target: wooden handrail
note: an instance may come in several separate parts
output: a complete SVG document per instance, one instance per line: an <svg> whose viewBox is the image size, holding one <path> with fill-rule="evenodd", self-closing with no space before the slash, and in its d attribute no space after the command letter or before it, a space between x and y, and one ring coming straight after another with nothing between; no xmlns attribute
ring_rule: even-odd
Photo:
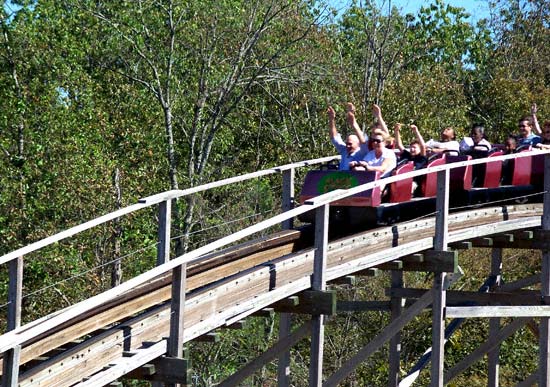
<svg viewBox="0 0 550 387"><path fill-rule="evenodd" d="M67 319L75 317L114 299L135 287L148 282L159 276L185 264L199 261L202 256L261 231L279 224L283 221L294 217L329 203L375 187L381 184L388 184L394 181L437 171L484 163L484 159L473 160L448 164L428 169L414 171L372 182L347 190L343 190L337 195L331 192L316 198L313 203L296 208L263 221L201 247L154 268L145 273L133 278L114 288L72 306L60 313L56 312L5 334L0 345L0 352L5 352L49 330ZM169 191L169 196L155 195L148 200L125 208L75 227L13 252L0 257L0 263L3 263L102 223L120 216L160 202L161 196L166 200L170 199L172 195L181 195L180 191ZM494 161L533 156L533 153L550 155L550 151L538 151L536 152L524 152L512 155L500 156L490 159ZM260 171L250 175L257 175Z"/></svg>

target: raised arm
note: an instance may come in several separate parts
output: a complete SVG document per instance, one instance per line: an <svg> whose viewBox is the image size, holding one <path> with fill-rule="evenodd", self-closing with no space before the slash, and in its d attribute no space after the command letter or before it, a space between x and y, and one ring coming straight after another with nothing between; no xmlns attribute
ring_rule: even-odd
<svg viewBox="0 0 550 387"><path fill-rule="evenodd" d="M355 113L355 108L353 104L351 103L347 103L346 110L346 119L348 126L354 130L361 144L365 144L367 141L359 125L356 120Z"/></svg>
<svg viewBox="0 0 550 387"><path fill-rule="evenodd" d="M533 123L533 127L537 135L541 135L542 133L536 114L538 109L536 103L533 103L531 107L531 114Z"/></svg>
<svg viewBox="0 0 550 387"><path fill-rule="evenodd" d="M388 135L389 135L389 131L385 122L382 117L381 109L380 108L377 104L373 104L373 116L380 126L381 129Z"/></svg>
<svg viewBox="0 0 550 387"><path fill-rule="evenodd" d="M335 119L336 114L335 111L332 106L328 106L327 111L328 121L329 135L331 139L335 137L338 133L336 126Z"/></svg>
<svg viewBox="0 0 550 387"><path fill-rule="evenodd" d="M427 151L426 146L426 144L419 130L416 125L412 124L411 123L410 127L414 134L418 142L420 147L420 151L422 156L426 156Z"/></svg>
<svg viewBox="0 0 550 387"><path fill-rule="evenodd" d="M401 136L400 134L400 130L403 124L397 123L394 126L394 135L396 143L397 148L401 151L403 151L405 148L402 142Z"/></svg>

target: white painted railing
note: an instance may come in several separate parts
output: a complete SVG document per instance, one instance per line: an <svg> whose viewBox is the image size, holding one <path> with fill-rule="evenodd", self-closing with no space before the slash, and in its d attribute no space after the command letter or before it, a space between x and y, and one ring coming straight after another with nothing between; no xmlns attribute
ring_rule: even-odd
<svg viewBox="0 0 550 387"><path fill-rule="evenodd" d="M4 255L0 257L0 263L10 263L10 274L14 274L15 278L10 278L10 306L9 311L10 331L3 335L0 344L0 353L4 354L4 369L2 381L4 385L16 385L18 376L19 360L19 352L22 344L54 328L64 322L80 315L117 298L133 288L148 282L159 276L175 270L173 276L172 318L168 350L173 357L181 352L183 331L181 331L183 312L186 267L188 263L197 262L205 255L269 228L281 224L288 228L293 218L312 210L316 209L318 221L315 246L317 251L314 277L316 289L324 289L324 262L328 221L327 210L330 203L379 186L429 173L438 172L438 184L436 228L441 231L445 230L448 207L445 203L448 199L449 171L455 168L486 163L487 159L480 159L458 162L410 172L367 183L353 188L333 191L306 201L304 205L293 209L294 187L294 169L338 159L334 156L291 164L223 180L184 190L169 191L142 199L137 203L67 230ZM22 272L23 256L64 239L104 223L155 204L159 204L159 233L158 266L149 271L131 279L114 288L76 304L60 312L56 312L20 327ZM283 213L210 243L169 261L168 243L170 239L170 202L175 199L214 188L276 173L283 173ZM528 157L545 153L545 171L550 169L550 151L534 151L490 158L491 162ZM443 235L437 243L437 249L444 251L446 247L446 240ZM310 377L319 380L319 370L312 370ZM549 194L545 191L545 204ZM316 333L322 336L322 328ZM545 188L550 184L545 183Z"/></svg>

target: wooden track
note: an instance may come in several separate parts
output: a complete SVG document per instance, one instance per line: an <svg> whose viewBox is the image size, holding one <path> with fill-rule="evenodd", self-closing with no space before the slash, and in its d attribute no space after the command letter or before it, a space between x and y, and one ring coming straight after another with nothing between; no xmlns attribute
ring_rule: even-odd
<svg viewBox="0 0 550 387"><path fill-rule="evenodd" d="M71 386L88 378L85 385L97 386L109 383L165 353L169 326L171 287L170 276L163 276L122 295L114 302L103 305L90 313L68 321L43 335L23 344L20 361L26 365L20 371L19 386ZM286 231L210 255L201 266L189 267L184 322L184 340L189 341L220 327L227 326L279 301L310 288L314 252L309 238L298 231ZM332 280L375 267L383 267L401 258L433 248L435 222L433 217L357 233L331 242L328 249L327 279ZM539 204L484 208L449 215L449 243L467 241L485 236L539 227L543 207ZM438 262L404 260L401 269L429 271L437 269ZM31 331L39 322L27 327Z"/></svg>

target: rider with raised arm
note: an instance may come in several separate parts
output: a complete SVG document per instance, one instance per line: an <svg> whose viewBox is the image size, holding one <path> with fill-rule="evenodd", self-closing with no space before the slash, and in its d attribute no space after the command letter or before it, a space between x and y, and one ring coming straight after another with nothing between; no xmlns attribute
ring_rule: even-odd
<svg viewBox="0 0 550 387"><path fill-rule="evenodd" d="M361 161L368 151L367 145L363 134L355 120L354 114L355 110L353 104L348 103L346 108L348 125L352 120L352 127L355 131L355 134L348 135L345 143L337 130L335 121L336 119L336 113L332 106L327 107L329 135L333 144L341 156L340 165L339 170L350 170L350 162Z"/></svg>
<svg viewBox="0 0 550 387"><path fill-rule="evenodd" d="M426 146L422 136L419 131L416 125L410 125L411 129L415 135L415 140L411 141L408 151L404 146L402 142L401 136L401 132L402 124L398 123L394 127L394 133L397 147L401 152L399 157L399 161L408 160L414 162L414 168L417 169L424 168L427 164L428 161L426 155Z"/></svg>

